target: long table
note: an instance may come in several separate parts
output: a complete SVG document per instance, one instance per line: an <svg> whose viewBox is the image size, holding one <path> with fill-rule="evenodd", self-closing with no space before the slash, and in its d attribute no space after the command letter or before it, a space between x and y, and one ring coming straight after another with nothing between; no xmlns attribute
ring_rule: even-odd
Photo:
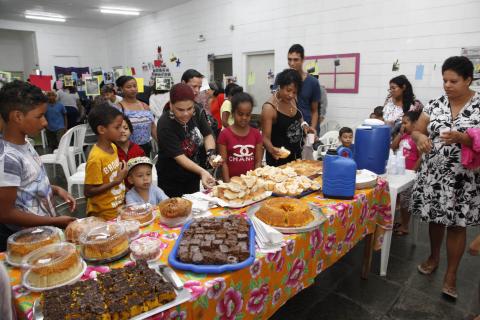
<svg viewBox="0 0 480 320"><path fill-rule="evenodd" d="M311 285L318 274L332 265L348 252L362 239L366 237L365 256L362 276L366 277L369 271L372 248L379 239L374 239L375 228L390 229L392 225L388 184L380 178L376 188L357 191L353 200L336 200L324 199L320 192L305 196L302 200L322 207L327 219L319 228L309 232L286 236L286 245L279 251L267 254L257 253L255 261L251 266L242 270L216 275L195 274L188 272L177 271L185 286L193 295L190 301L155 316L151 319L230 319L234 320L247 319L266 319L271 316L296 293ZM29 291L21 285L21 270L7 266L19 319L32 319L32 304L41 294ZM180 232L181 228L168 228L155 222L141 231L162 239L163 253L160 260L166 264L170 252ZM100 273L132 263L127 257L111 264L99 266L89 265L82 279L88 279ZM212 209L213 216L231 215L246 215L246 208L231 210L223 208ZM0 261L5 259L4 253L0 253Z"/></svg>

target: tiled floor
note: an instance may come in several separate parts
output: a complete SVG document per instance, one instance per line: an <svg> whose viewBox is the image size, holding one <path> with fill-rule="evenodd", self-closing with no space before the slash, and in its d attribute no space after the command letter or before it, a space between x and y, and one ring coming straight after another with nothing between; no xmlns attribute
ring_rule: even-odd
<svg viewBox="0 0 480 320"><path fill-rule="evenodd" d="M393 237L387 277L379 277L380 252L375 253L372 263L372 270L368 280L361 280L360 275L363 250L362 242L336 264L319 275L314 284L289 300L270 320L307 319L344 320L348 319L363 320L412 319L430 320L464 320L480 312L480 257L472 257L466 253L463 257L458 275L457 285L459 297L456 302L447 301L441 294L443 275L446 265L445 248L439 269L431 276L420 275L416 268L417 264L429 255L428 226L422 222L418 244L413 246L411 236ZM467 235L470 242L480 232L480 228L470 228Z"/></svg>
<svg viewBox="0 0 480 320"><path fill-rule="evenodd" d="M425 320L463 320L480 313L480 257L473 257L465 253L458 274L457 286L459 297L455 303L447 300L441 296L443 273L446 267L445 249L443 247L441 264L438 270L430 276L425 276L418 273L416 266L429 255L428 231L427 224L421 223L419 242L414 246L410 236L393 237L387 277L379 277L380 252L375 253L372 263L372 271L368 280L360 280L360 275L363 251L363 242L359 243L352 251L330 268L320 274L313 285L307 288L288 301L271 319L276 320L301 320L306 319L345 320L349 319L362 320L408 320L418 319ZM66 188L66 182L60 170L56 170L58 175L52 182ZM480 227L467 229L468 243L480 232ZM52 178L51 165L46 169Z"/></svg>

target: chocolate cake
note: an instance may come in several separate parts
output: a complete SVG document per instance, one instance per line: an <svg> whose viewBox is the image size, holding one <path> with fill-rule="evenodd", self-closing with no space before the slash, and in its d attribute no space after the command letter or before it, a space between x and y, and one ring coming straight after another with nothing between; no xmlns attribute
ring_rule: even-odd
<svg viewBox="0 0 480 320"><path fill-rule="evenodd" d="M149 267L145 261L138 261L135 266L130 266L118 269L114 269L108 273L98 275L97 280L89 280L52 290L44 292L42 301L44 320L63 319L128 319L137 315L165 304L175 299L176 295L171 284L164 281L162 277Z"/></svg>
<svg viewBox="0 0 480 320"><path fill-rule="evenodd" d="M233 264L241 262L249 258L250 254L249 247L249 226L246 220L241 217L230 216L227 218L210 218L198 219L191 223L188 229L184 231L177 253L177 257L179 261L186 263L202 265L214 265Z"/></svg>

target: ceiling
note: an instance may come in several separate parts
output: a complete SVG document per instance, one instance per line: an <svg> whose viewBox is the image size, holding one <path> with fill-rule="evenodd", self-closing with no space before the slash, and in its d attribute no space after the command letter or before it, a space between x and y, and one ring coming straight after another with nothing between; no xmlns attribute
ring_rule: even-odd
<svg viewBox="0 0 480 320"><path fill-rule="evenodd" d="M112 27L116 25L140 17L100 13L99 7L103 6L132 8L140 10L140 16L146 15L172 7L188 2L189 0L137 0L133 1L129 0L0 0L0 19L39 23L65 25L81 27L104 28ZM65 16L67 20L65 23L26 19L24 16L26 10L40 11L58 14Z"/></svg>

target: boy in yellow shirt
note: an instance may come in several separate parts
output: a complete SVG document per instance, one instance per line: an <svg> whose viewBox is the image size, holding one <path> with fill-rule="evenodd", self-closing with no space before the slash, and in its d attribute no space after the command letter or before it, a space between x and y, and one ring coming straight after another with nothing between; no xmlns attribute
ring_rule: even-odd
<svg viewBox="0 0 480 320"><path fill-rule="evenodd" d="M117 208L124 202L125 190L124 179L128 172L127 167L125 162L120 162L118 158L117 148L113 142L119 140L121 133L120 129L123 121L123 115L119 110L104 103L95 106L90 112L88 116L88 121L93 131L98 136L98 141L93 147L89 155L86 166L85 179L85 186L84 195L88 198L87 207L87 215L91 215L100 217L106 220L110 220L117 217Z"/></svg>

